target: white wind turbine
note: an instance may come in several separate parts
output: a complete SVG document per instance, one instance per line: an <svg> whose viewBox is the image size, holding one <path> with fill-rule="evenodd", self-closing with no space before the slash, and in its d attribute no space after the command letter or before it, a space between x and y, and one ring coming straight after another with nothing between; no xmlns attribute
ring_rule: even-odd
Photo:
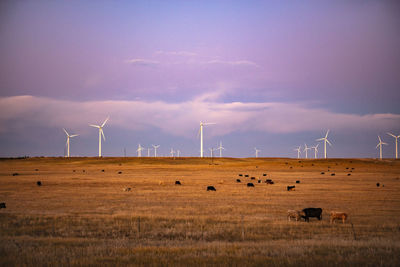
<svg viewBox="0 0 400 267"><path fill-rule="evenodd" d="M147 148L147 157L150 157L150 152L152 148Z"/></svg>
<svg viewBox="0 0 400 267"><path fill-rule="evenodd" d="M318 141L324 141L324 156L325 160L327 157L327 153L326 146L327 142L331 147L332 145L327 138L329 133L329 128L325 136L325 137L315 140Z"/></svg>
<svg viewBox="0 0 400 267"><path fill-rule="evenodd" d="M99 129L99 157L101 157L102 156L101 151L101 137L103 137L104 142L105 140L105 136L103 131L103 127L104 127L109 118L108 116L101 126L97 125L90 124L90 126L94 127Z"/></svg>
<svg viewBox="0 0 400 267"><path fill-rule="evenodd" d="M220 144L218 148L215 149L218 150L219 150L219 157L222 157L222 150L226 150L225 149L222 145L222 142L220 142Z"/></svg>
<svg viewBox="0 0 400 267"><path fill-rule="evenodd" d="M67 157L70 157L70 138L72 138L78 136L78 134L70 135L69 134L63 127L64 132L66 133L67 137L66 146L67 144Z"/></svg>
<svg viewBox="0 0 400 267"><path fill-rule="evenodd" d="M213 158L213 152L218 149L210 148L209 147L210 153L211 158Z"/></svg>
<svg viewBox="0 0 400 267"><path fill-rule="evenodd" d="M299 148L294 149L294 151L297 151L297 158L300 158L301 150L301 146L297 147Z"/></svg>
<svg viewBox="0 0 400 267"><path fill-rule="evenodd" d="M200 157L203 158L203 126L209 125L213 125L217 123L206 123L200 122L200 127L199 131L200 137Z"/></svg>
<svg viewBox="0 0 400 267"><path fill-rule="evenodd" d="M318 148L319 144L315 145L317 146L311 147L311 149L314 149L315 157L314 156L315 160L317 158Z"/></svg>
<svg viewBox="0 0 400 267"><path fill-rule="evenodd" d="M180 150L175 151L177 152L177 157L180 157Z"/></svg>
<svg viewBox="0 0 400 267"><path fill-rule="evenodd" d="M306 143L305 146L305 147L303 151L304 151L306 155L306 160L308 158L308 154L307 151L312 149L310 148L312 147L307 147Z"/></svg>
<svg viewBox="0 0 400 267"><path fill-rule="evenodd" d="M256 148L254 148L255 150L255 157L258 158L258 153L262 150L260 150Z"/></svg>
<svg viewBox="0 0 400 267"><path fill-rule="evenodd" d="M159 145L152 145L154 149L154 157L157 157L157 148L161 146Z"/></svg>
<svg viewBox="0 0 400 267"><path fill-rule="evenodd" d="M395 153L395 157L397 160L398 156L398 138L400 138L400 135L396 136L395 135L391 133L386 133L389 135L395 138L395 150L396 148Z"/></svg>
<svg viewBox="0 0 400 267"><path fill-rule="evenodd" d="M141 152L146 148L142 147L139 143L138 145L138 149L135 151L138 153L138 157L141 157L142 156Z"/></svg>
<svg viewBox="0 0 400 267"><path fill-rule="evenodd" d="M174 157L175 152L172 147L170 153L171 157Z"/></svg>
<svg viewBox="0 0 400 267"><path fill-rule="evenodd" d="M379 142L377 146L376 147L377 149L379 145L380 149L380 158L382 161L382 145L387 145L387 143L382 142L381 138L379 137L381 136L378 136Z"/></svg>

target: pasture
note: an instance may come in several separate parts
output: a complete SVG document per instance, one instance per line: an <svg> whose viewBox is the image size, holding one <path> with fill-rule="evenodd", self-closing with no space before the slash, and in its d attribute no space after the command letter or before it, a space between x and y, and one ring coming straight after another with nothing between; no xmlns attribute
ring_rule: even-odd
<svg viewBox="0 0 400 267"><path fill-rule="evenodd" d="M363 159L298 160L294 159L223 159L175 158L30 158L30 159L0 159L0 202L6 202L6 208L0 209L0 265L87 265L206 266L315 265L334 266L339 265L400 266L400 161ZM287 220L287 210L299 210L309 207L323 208L322 221L310 217L310 222ZM330 211L346 212L349 216L344 225L340 220L332 225L329 220ZM217 191L207 191L207 186L214 186ZM273 179L273 184L264 183L266 179ZM255 187L247 187L247 182L253 182ZM288 191L286 186L295 186L294 190ZM174 185L178 179L182 185Z"/></svg>

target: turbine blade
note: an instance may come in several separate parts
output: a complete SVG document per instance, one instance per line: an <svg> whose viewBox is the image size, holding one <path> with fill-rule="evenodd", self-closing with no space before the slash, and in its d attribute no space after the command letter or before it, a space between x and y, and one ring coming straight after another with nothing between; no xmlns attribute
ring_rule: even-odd
<svg viewBox="0 0 400 267"><path fill-rule="evenodd" d="M330 140L326 139L327 143L331 146L333 145L328 141Z"/></svg>
<svg viewBox="0 0 400 267"><path fill-rule="evenodd" d="M387 134L395 138L398 138L393 134L388 132Z"/></svg>
<svg viewBox="0 0 400 267"><path fill-rule="evenodd" d="M328 135L330 130L328 128L328 130L325 137L326 139Z"/></svg>
<svg viewBox="0 0 400 267"><path fill-rule="evenodd" d="M108 116L101 126L102 128L104 126L109 119L109 118Z"/></svg>
<svg viewBox="0 0 400 267"><path fill-rule="evenodd" d="M201 129L200 127L197 135L197 138L199 138Z"/></svg>
<svg viewBox="0 0 400 267"><path fill-rule="evenodd" d="M380 136L378 136L379 141L382 142Z"/></svg>
<svg viewBox="0 0 400 267"><path fill-rule="evenodd" d="M103 130L100 128L101 134L103 138L104 142L106 140L105 137Z"/></svg>
<svg viewBox="0 0 400 267"><path fill-rule="evenodd" d="M69 136L68 132L63 128L63 129L67 136Z"/></svg>
<svg viewBox="0 0 400 267"><path fill-rule="evenodd" d="M70 136L71 138L74 137L79 136L79 134L75 134Z"/></svg>
<svg viewBox="0 0 400 267"><path fill-rule="evenodd" d="M97 128L100 128L100 126L91 124L89 124L89 126Z"/></svg>
<svg viewBox="0 0 400 267"><path fill-rule="evenodd" d="M203 125L215 125L217 123L203 123Z"/></svg>
<svg viewBox="0 0 400 267"><path fill-rule="evenodd" d="M316 141L322 141L326 139L324 138L319 138L321 139L316 139Z"/></svg>
<svg viewBox="0 0 400 267"><path fill-rule="evenodd" d="M378 143L376 147L377 148L382 144L380 143Z"/></svg>

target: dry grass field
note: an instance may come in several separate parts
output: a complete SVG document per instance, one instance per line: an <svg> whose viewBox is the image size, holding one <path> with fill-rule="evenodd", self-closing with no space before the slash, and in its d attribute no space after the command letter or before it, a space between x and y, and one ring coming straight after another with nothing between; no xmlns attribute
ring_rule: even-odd
<svg viewBox="0 0 400 267"><path fill-rule="evenodd" d="M353 159L310 160L278 159L215 159L212 165L210 159L188 158L102 158L33 158L29 159L0 159L0 202L6 202L6 208L0 210L0 262L1 266L28 265L85 265L198 266L260 266L264 265L329 266L400 266L400 161L388 160L384 161ZM302 209L308 207L319 207L323 209L323 217L321 221L311 218L309 223L303 221L287 221L287 209ZM329 211L342 211L350 214L347 223L329 224ZM215 185L216 191L205 191L208 185ZM295 191L286 191L287 185L296 185ZM271 179L276 183L272 185L264 183L265 179ZM256 185L253 189L245 185L250 181ZM238 177L239 173L250 177ZM182 185L174 185L177 179ZM129 186L132 191L123 191ZM40 179L42 186L36 184ZM264 182L258 183L259 177ZM238 178L243 182L237 183Z"/></svg>

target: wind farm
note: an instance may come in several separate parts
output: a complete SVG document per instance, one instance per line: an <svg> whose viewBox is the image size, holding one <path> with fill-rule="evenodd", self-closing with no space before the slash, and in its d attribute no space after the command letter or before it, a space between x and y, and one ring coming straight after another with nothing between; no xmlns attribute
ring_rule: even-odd
<svg viewBox="0 0 400 267"><path fill-rule="evenodd" d="M363 266L400 266L400 166L398 142L400 137L400 74L399 1L64 1L0 1L1 18L0 45L0 266Z"/></svg>

